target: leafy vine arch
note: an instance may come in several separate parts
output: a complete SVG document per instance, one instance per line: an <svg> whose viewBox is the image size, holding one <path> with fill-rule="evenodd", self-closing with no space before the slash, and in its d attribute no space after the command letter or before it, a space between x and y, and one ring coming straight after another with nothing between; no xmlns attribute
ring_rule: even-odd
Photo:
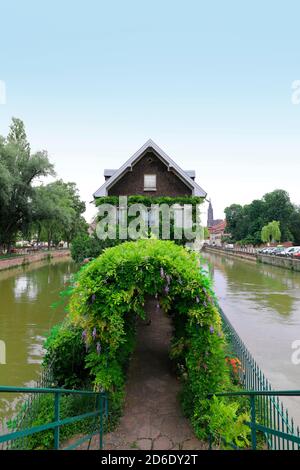
<svg viewBox="0 0 300 470"><path fill-rule="evenodd" d="M81 336L85 346L85 365L95 386L108 392L112 408L120 411L122 407L127 365L135 345L136 317L145 317L144 306L146 295L155 297L161 308L172 318L174 330L170 354L179 367L183 384L182 394L184 408L196 427L200 427L208 405L207 393L223 390L229 384L229 373L226 365L224 348L225 342L221 327L221 321L208 276L200 266L199 255L169 241L149 239L132 242L127 242L109 249L82 269L77 277L71 296L69 307L70 322L82 331Z"/></svg>

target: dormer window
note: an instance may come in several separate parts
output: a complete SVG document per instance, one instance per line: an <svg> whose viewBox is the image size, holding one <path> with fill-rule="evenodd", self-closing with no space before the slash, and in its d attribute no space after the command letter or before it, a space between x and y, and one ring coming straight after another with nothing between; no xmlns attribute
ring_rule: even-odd
<svg viewBox="0 0 300 470"><path fill-rule="evenodd" d="M145 174L144 177L144 191L156 191L156 175L154 174Z"/></svg>

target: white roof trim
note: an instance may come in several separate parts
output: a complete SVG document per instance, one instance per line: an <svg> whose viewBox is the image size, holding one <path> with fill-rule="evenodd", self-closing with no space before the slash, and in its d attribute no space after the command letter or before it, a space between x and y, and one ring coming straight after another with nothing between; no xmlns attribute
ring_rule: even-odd
<svg viewBox="0 0 300 470"><path fill-rule="evenodd" d="M193 195L202 197L206 197L207 193L194 181L189 177L187 173L182 170L158 145L150 139L146 143L125 162L102 186L93 194L94 198L106 196L108 190L123 174L127 169L132 167L136 162L144 153L148 148L152 148L157 154L159 158L163 160L169 167L175 170L178 175L192 190Z"/></svg>
<svg viewBox="0 0 300 470"><path fill-rule="evenodd" d="M104 169L104 177L107 176L111 177L117 170L115 169Z"/></svg>

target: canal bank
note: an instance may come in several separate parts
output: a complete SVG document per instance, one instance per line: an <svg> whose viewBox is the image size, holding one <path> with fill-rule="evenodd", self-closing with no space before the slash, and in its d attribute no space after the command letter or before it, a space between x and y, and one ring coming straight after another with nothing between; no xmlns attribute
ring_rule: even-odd
<svg viewBox="0 0 300 470"><path fill-rule="evenodd" d="M225 254L226 256L238 258L256 262L256 253L252 252L251 253L247 251L239 250L227 249L220 247L213 247L208 245L204 245L202 252L208 252L220 254Z"/></svg>
<svg viewBox="0 0 300 470"><path fill-rule="evenodd" d="M240 250L227 249L220 247L213 247L206 245L202 251L205 252L209 252L219 254L223 254L229 257L239 258L241 259L248 260L253 262L257 262L274 266L298 272L300 272L300 260L296 259L265 254L261 253L251 252Z"/></svg>
<svg viewBox="0 0 300 470"><path fill-rule="evenodd" d="M261 263L268 264L298 272L300 272L300 260L296 259L289 258L262 254L258 254L257 256L257 260Z"/></svg>
<svg viewBox="0 0 300 470"><path fill-rule="evenodd" d="M294 350L292 346L295 341L300 339L300 273L289 270L281 270L274 266L258 263L249 262L233 257L219 251L214 253L206 251L202 253L205 265L208 270L213 281L213 286L219 301L220 305L262 370L270 381L275 390L295 390L300 389L300 365L293 364L292 357ZM300 424L300 399L296 398L283 399L283 401L298 424Z"/></svg>
<svg viewBox="0 0 300 470"><path fill-rule="evenodd" d="M65 258L70 256L70 251L66 249L50 251L45 251L32 254L26 254L6 259L0 259L0 271L10 269L15 267L28 265L32 263L58 258Z"/></svg>

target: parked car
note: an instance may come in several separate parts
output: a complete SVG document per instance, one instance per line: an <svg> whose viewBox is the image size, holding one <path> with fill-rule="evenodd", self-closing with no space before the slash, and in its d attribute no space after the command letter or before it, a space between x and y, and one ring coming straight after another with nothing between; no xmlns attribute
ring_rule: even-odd
<svg viewBox="0 0 300 470"><path fill-rule="evenodd" d="M294 247L288 247L286 248L280 252L279 251L278 256L284 257L288 257L293 251Z"/></svg>
<svg viewBox="0 0 300 470"><path fill-rule="evenodd" d="M292 246L294 247L290 247L285 250L284 256L289 257L293 256L293 254L297 252L300 248L299 246Z"/></svg>
<svg viewBox="0 0 300 470"><path fill-rule="evenodd" d="M296 247L298 248L293 252L292 257L296 259L300 259L300 247Z"/></svg>
<svg viewBox="0 0 300 470"><path fill-rule="evenodd" d="M270 247L267 252L267 254L272 255L274 255L277 250L277 247Z"/></svg>
<svg viewBox="0 0 300 470"><path fill-rule="evenodd" d="M270 254L270 251L274 250L273 249L273 247L267 247L265 248L264 248L258 251L261 253L264 254Z"/></svg>

